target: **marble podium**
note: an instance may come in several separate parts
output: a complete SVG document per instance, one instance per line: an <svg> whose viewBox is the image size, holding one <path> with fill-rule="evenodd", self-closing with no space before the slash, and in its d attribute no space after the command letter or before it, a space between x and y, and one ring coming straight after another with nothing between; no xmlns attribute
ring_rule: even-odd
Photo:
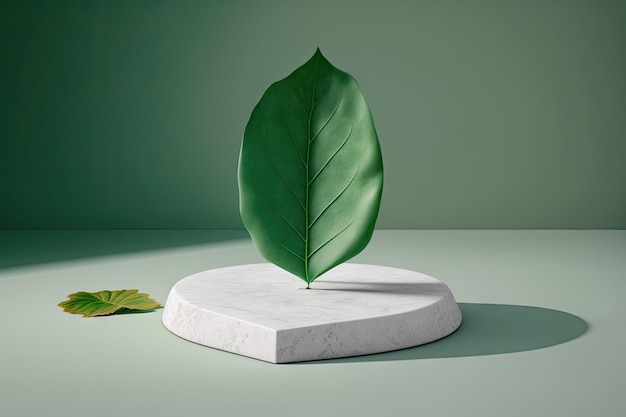
<svg viewBox="0 0 626 417"><path fill-rule="evenodd" d="M391 267L345 263L333 269L312 283L311 288L306 291L304 282L274 265L268 263L228 267L204 271L182 279L171 289L163 313L163 323L168 330L184 339L214 348L274 363L284 363L346 357L377 353L417 346L443 338L456 330L461 323L461 313L449 288L437 279L421 273Z"/></svg>

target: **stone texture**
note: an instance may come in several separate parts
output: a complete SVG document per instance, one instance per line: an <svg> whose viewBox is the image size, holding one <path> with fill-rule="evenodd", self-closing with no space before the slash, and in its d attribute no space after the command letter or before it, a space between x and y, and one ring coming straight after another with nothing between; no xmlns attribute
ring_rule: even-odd
<svg viewBox="0 0 626 417"><path fill-rule="evenodd" d="M309 291L304 282L272 264L252 264L204 271L181 280L172 288L163 312L163 324L174 334L196 343L274 363L283 363L345 357L384 352L416 346L442 338L455 331L461 323L461 313L451 292L447 286L433 277L412 271L382 266L354 264L341 264L313 282Z"/></svg>

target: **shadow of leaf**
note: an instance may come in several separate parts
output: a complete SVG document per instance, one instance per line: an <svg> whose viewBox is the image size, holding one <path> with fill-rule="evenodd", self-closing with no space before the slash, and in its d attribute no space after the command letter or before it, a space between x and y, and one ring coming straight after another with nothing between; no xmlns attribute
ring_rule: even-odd
<svg viewBox="0 0 626 417"><path fill-rule="evenodd" d="M378 354L320 361L304 362L300 364L336 363L407 360L474 356L521 352L549 347L570 341L583 335L588 329L587 323L579 317L565 312L545 308L515 305L466 303L458 303L463 316L463 323L456 332L445 338L428 344L412 348Z"/></svg>

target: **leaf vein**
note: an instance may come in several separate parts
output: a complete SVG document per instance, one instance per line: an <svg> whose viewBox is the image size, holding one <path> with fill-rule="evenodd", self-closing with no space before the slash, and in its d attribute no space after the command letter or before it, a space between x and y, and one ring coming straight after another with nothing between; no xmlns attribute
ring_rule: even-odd
<svg viewBox="0 0 626 417"><path fill-rule="evenodd" d="M303 209L306 213L306 208L304 204L303 204L298 196L291 186L282 175L278 169L269 155L265 152L264 152L266 157L269 161L273 169L279 177L281 180L287 187Z"/></svg>
<svg viewBox="0 0 626 417"><path fill-rule="evenodd" d="M302 100L302 97L298 93L295 88L292 87L293 93L298 97L298 101L299 101L304 115L307 122L310 122L310 118L305 106Z"/></svg>
<svg viewBox="0 0 626 417"><path fill-rule="evenodd" d="M318 172L314 175L312 179L310 180L309 185L311 185L319 175L326 167L335 156L343 147L347 142L351 135L353 130L353 126L350 126L350 131L345 139L339 147L330 157L323 165Z"/></svg>
<svg viewBox="0 0 626 417"><path fill-rule="evenodd" d="M316 140L319 135L328 124L332 118L333 118L341 104L343 100L344 93L342 89L341 94L341 96L337 103L337 105L329 117L317 133L311 138L310 142L312 143Z"/></svg>
<svg viewBox="0 0 626 417"><path fill-rule="evenodd" d="M286 116L282 107L280 107L282 116L283 116L285 124L287 128L291 142L298 156L305 168L309 166L308 165L305 161L298 148L296 145L293 135L289 126L288 120Z"/></svg>
<svg viewBox="0 0 626 417"><path fill-rule="evenodd" d="M350 227L354 222L358 216L356 216L344 227L338 232L313 251L309 255L308 257L309 259L314 255L321 249L328 244L337 237Z"/></svg>
<svg viewBox="0 0 626 417"><path fill-rule="evenodd" d="M302 235L291 223L274 204L271 200L267 199L267 200L274 209L284 221L287 225L289 225L292 230L304 241L305 241L305 239Z"/></svg>
<svg viewBox="0 0 626 417"><path fill-rule="evenodd" d="M309 229L313 227L313 226L317 221L328 209L331 205L337 201L350 186L356 177L360 169L360 163L352 177L346 186L340 191L338 195L333 198L315 218L309 225Z"/></svg>
<svg viewBox="0 0 626 417"><path fill-rule="evenodd" d="M305 262L305 259L292 250L277 239L272 236L269 233L267 236L286 250L303 262Z"/></svg>

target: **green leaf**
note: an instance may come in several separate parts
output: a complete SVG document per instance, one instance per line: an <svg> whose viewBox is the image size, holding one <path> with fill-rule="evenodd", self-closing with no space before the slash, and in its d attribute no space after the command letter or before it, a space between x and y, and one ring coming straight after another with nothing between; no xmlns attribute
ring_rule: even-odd
<svg viewBox="0 0 626 417"><path fill-rule="evenodd" d="M66 312L74 314L81 314L85 317L91 317L105 315L110 315L116 313L125 313L132 309L133 312L146 311L151 311L156 309L162 307L160 303L148 297L148 294L138 293L137 289L123 290L109 291L105 290L97 292L78 292L68 295L69 300L64 301L58 304Z"/></svg>
<svg viewBox="0 0 626 417"><path fill-rule="evenodd" d="M312 58L286 78L271 85L253 111L245 130L240 156L238 177L242 220L258 250L266 259L301 278L309 284L326 271L358 254L370 240L379 210L383 180L382 158L375 128L368 106L354 78L331 65L318 49Z"/></svg>

